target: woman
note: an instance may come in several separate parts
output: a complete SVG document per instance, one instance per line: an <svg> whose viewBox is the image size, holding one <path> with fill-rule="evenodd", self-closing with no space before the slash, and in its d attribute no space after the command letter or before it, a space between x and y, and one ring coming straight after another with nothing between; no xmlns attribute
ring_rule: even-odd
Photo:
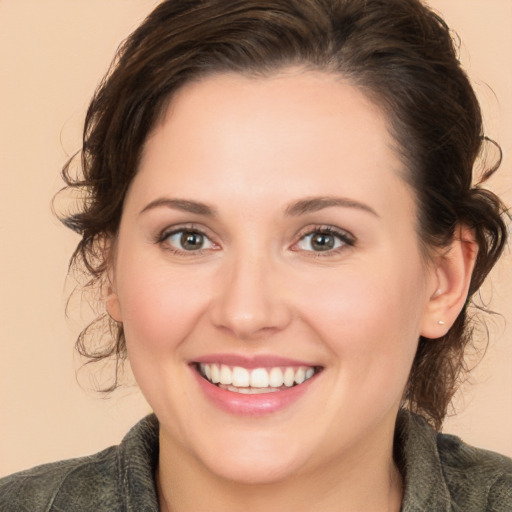
<svg viewBox="0 0 512 512"><path fill-rule="evenodd" d="M507 239L499 198L472 183L472 169L484 143L479 105L459 64L445 23L416 0L171 1L162 2L121 48L118 59L92 100L86 120L82 158L83 181L65 175L68 185L85 192L82 208L64 221L83 236L72 261L85 267L102 292L114 340L102 354L90 351L91 357L127 357L141 389L155 413L138 424L120 445L90 458L59 463L9 477L0 484L2 510L157 510L166 511L287 510L407 511L418 510L509 510L512 505L512 463L505 457L469 447L457 438L438 434L461 370L464 348L470 340L469 301L499 257ZM78 344L85 352L97 322L82 334Z"/></svg>

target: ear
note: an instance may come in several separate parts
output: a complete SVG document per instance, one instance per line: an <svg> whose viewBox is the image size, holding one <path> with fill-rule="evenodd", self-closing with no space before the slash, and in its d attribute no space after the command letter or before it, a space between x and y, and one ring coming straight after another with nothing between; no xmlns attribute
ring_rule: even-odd
<svg viewBox="0 0 512 512"><path fill-rule="evenodd" d="M118 322L122 322L122 318L120 305L118 296L113 287L109 283L107 294L104 300L106 309L108 313L111 318Z"/></svg>
<svg viewBox="0 0 512 512"><path fill-rule="evenodd" d="M452 326L465 304L478 251L478 246L470 229L465 226L459 226L449 247L436 256L433 264L432 273L433 277L432 292L427 304L422 322L421 335L427 338L435 339L444 336Z"/></svg>
<svg viewBox="0 0 512 512"><path fill-rule="evenodd" d="M121 309L117 291L115 272L115 241L109 240L104 243L102 250L103 256L107 266L104 299L105 307L110 317L118 322L122 322Z"/></svg>

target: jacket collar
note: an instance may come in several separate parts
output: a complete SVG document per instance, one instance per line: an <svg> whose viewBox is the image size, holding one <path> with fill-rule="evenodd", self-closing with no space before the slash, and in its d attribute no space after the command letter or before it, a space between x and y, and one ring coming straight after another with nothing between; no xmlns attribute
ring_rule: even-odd
<svg viewBox="0 0 512 512"><path fill-rule="evenodd" d="M446 484L437 447L437 434L422 417L415 415L402 409L398 415L395 433L395 458L404 478L404 496L402 508L402 512L422 512L426 510L434 510L438 512L451 512L451 506L450 493Z"/></svg>
<svg viewBox="0 0 512 512"><path fill-rule="evenodd" d="M158 464L159 438L159 426L157 417L153 414L144 418L131 429L122 441L118 454L118 489L123 500L126 512L159 512L158 500L154 475Z"/></svg>
<svg viewBox="0 0 512 512"><path fill-rule="evenodd" d="M445 481L437 447L436 433L422 417L401 410L398 414L395 433L395 459L404 478L404 496L402 512L423 512L428 509L438 512L451 512L450 494ZM143 419L129 431L120 446L118 462L118 488L124 499L127 512L158 512L158 500L154 476L158 463L159 437L159 425L156 416L152 414Z"/></svg>

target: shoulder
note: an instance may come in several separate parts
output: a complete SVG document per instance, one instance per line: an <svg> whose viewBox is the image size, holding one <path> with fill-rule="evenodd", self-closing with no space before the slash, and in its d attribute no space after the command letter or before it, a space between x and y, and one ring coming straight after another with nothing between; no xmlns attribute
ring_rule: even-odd
<svg viewBox="0 0 512 512"><path fill-rule="evenodd" d="M114 512L122 510L133 510L158 511L158 503L154 479L154 472L158 464L159 434L159 426L155 415L149 415L134 426L124 438L120 445L111 447L91 456L57 462L40 466L0 479L0 512L62 512L66 511L79 512L91 511L98 512Z"/></svg>
<svg viewBox="0 0 512 512"><path fill-rule="evenodd" d="M116 464L117 458L117 447L112 447L92 456L47 464L11 475L0 480L0 510L7 512L25 510L33 512L56 510L73 510L78 512L84 510L107 510L115 510L115 501L117 494Z"/></svg>
<svg viewBox="0 0 512 512"><path fill-rule="evenodd" d="M486 510L498 512L512 511L512 459L494 452L470 446L456 436L444 434L437 434L437 447L447 486L454 498L464 498L468 503L486 500Z"/></svg>
<svg viewBox="0 0 512 512"><path fill-rule="evenodd" d="M398 417L395 444L395 457L404 477L404 512L422 512L426 510L449 512L512 512L512 460L500 454L470 446L457 437L437 432L420 416L401 409Z"/></svg>

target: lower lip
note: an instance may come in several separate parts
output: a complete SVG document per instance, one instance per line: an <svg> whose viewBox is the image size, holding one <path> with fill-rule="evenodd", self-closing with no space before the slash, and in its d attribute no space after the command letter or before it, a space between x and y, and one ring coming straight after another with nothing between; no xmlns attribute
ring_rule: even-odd
<svg viewBox="0 0 512 512"><path fill-rule="evenodd" d="M316 380L317 374L301 384L276 392L253 394L246 394L230 391L219 387L211 383L200 375L194 367L191 367L200 387L206 396L214 405L231 414L250 416L260 416L273 413L288 407L299 400L311 387L312 381Z"/></svg>

